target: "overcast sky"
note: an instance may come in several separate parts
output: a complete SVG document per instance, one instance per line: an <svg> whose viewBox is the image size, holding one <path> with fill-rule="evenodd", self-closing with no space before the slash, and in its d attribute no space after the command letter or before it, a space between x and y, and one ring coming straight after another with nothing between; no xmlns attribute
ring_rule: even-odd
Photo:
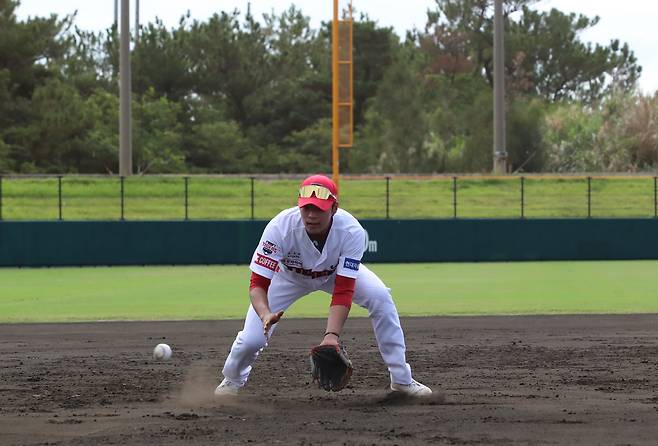
<svg viewBox="0 0 658 446"><path fill-rule="evenodd" d="M614 38L628 43L644 69L639 85L646 94L658 90L658 33L654 29L658 20L658 2L650 0L543 0L536 6L541 9L557 8L565 12L579 12L591 17L597 15L601 18L599 24L581 36L584 41L607 44ZM235 9L246 12L247 4L251 3L252 13L259 19L263 13L280 12L294 3L307 15L311 17L312 26L317 28L320 23L331 19L333 0L220 0L140 0L140 19L143 24L159 16L167 26L175 26L181 16L189 10L193 18L203 20L219 10L231 11ZM114 19L114 0L22 0L18 12L19 19L37 15L43 16L53 13L61 15L78 12L76 22L80 28L88 30L101 30L110 26ZM381 25L393 27L402 37L406 31L415 27L423 29L428 7L434 9L435 0L352 0L357 11L366 13ZM134 16L132 11L130 20L134 23ZM133 8L136 0L130 0Z"/></svg>

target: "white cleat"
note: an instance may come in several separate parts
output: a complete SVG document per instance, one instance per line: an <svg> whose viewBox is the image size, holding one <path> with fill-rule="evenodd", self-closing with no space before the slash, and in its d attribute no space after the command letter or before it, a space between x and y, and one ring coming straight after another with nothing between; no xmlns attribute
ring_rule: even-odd
<svg viewBox="0 0 658 446"><path fill-rule="evenodd" d="M414 380L409 384L399 384L391 382L391 390L395 392L399 392L408 396L418 397L429 396L432 394L432 390L428 387Z"/></svg>
<svg viewBox="0 0 658 446"><path fill-rule="evenodd" d="M238 385L229 381L225 378L217 387L214 392L214 396L237 396L241 387Z"/></svg>

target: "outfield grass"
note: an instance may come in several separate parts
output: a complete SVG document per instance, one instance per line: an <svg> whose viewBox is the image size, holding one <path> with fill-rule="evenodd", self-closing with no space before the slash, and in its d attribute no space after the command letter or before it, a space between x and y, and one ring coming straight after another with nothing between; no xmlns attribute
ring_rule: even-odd
<svg viewBox="0 0 658 446"><path fill-rule="evenodd" d="M622 262L535 262L513 263L379 264L370 266L392 289L400 314L407 316L453 315L538 314L625 313L658 313L658 273L658 261L626 261ZM0 322L49 322L129 319L134 320L209 319L242 318L248 305L247 288L249 273L248 266L209 266L205 267L151 267L0 269ZM287 314L291 317L325 317L330 298L324 293L315 293L297 302ZM351 316L366 316L365 311L355 306Z"/></svg>
<svg viewBox="0 0 658 446"><path fill-rule="evenodd" d="M188 182L188 218L193 219L247 219L252 217L251 197L252 185L250 178L194 176ZM388 217L393 218L452 218L455 213L453 179L449 177L431 177L420 179L393 177L389 184ZM592 217L654 217L657 213L654 177L622 176L618 177L596 177L592 179L589 207ZM463 218L516 218L521 216L521 178L509 176L504 178L482 177L462 177L457 180L457 216ZM185 219L185 183L183 177L134 176L126 179L124 185L124 218L130 220ZM588 183L586 177L527 177L523 183L524 217L531 218L582 217L588 216ZM121 218L120 180L116 177L67 176L62 179L62 218L66 220L116 220ZM59 218L58 178L2 178L0 206L0 217L9 220L53 220ZM386 178L342 178L341 183L341 205L359 218L383 218L387 217ZM254 179L253 218L270 219L282 209L294 205L299 179Z"/></svg>

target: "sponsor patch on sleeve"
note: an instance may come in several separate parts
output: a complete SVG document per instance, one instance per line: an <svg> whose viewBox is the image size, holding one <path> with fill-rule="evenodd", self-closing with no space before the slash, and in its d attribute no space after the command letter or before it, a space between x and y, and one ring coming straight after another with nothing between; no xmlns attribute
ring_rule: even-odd
<svg viewBox="0 0 658 446"><path fill-rule="evenodd" d="M275 260L257 253L257 258L255 262L255 264L256 264L272 271L276 271L278 264L279 263Z"/></svg>
<svg viewBox="0 0 658 446"><path fill-rule="evenodd" d="M262 251L267 255L271 255L277 252L278 250L277 245L268 240L267 240L262 243Z"/></svg>
<svg viewBox="0 0 658 446"><path fill-rule="evenodd" d="M358 271L359 269L360 261L355 259L345 258L343 267L346 269L349 269L354 271Z"/></svg>

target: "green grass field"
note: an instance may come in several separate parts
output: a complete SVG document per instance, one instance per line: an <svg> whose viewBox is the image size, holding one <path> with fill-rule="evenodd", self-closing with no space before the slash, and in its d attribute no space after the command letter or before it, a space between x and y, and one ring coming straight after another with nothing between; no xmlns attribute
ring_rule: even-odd
<svg viewBox="0 0 658 446"><path fill-rule="evenodd" d="M406 316L455 315L620 313L658 313L658 261L627 261L623 262L556 262L429 264L378 264L370 266L392 289L400 314ZM242 318L248 305L247 287L249 274L248 266L209 266L205 267L127 267L12 269L0 269L0 322L52 322L56 321L206 319ZM328 294L316 293L299 300L288 312L288 317L325 317L329 301ZM365 311L355 306L351 316L366 316Z"/></svg>
<svg viewBox="0 0 658 446"><path fill-rule="evenodd" d="M188 182L188 218L193 219L247 219L252 217L250 178L194 176ZM621 176L617 177L596 177L592 179L590 208L592 217L654 217L657 212L654 177ZM169 176L135 176L125 180L124 218L130 220L146 220L183 219L185 215L185 190L183 177ZM457 216L464 218L516 218L521 216L521 179L511 176L506 178L462 177L457 180ZM454 214L453 180L449 177L431 177L420 179L393 177L390 182L389 218L452 218ZM524 182L524 216L530 218L557 217L586 217L588 213L588 186L586 177L527 177ZM62 179L62 217L66 220L116 220L121 217L120 180L115 177L68 176ZM0 218L10 220L53 220L59 218L58 178L6 177L1 181ZM386 178L343 178L340 185L342 206L358 218L386 218ZM294 205L299 179L255 179L253 216L257 219L270 219L282 209Z"/></svg>

